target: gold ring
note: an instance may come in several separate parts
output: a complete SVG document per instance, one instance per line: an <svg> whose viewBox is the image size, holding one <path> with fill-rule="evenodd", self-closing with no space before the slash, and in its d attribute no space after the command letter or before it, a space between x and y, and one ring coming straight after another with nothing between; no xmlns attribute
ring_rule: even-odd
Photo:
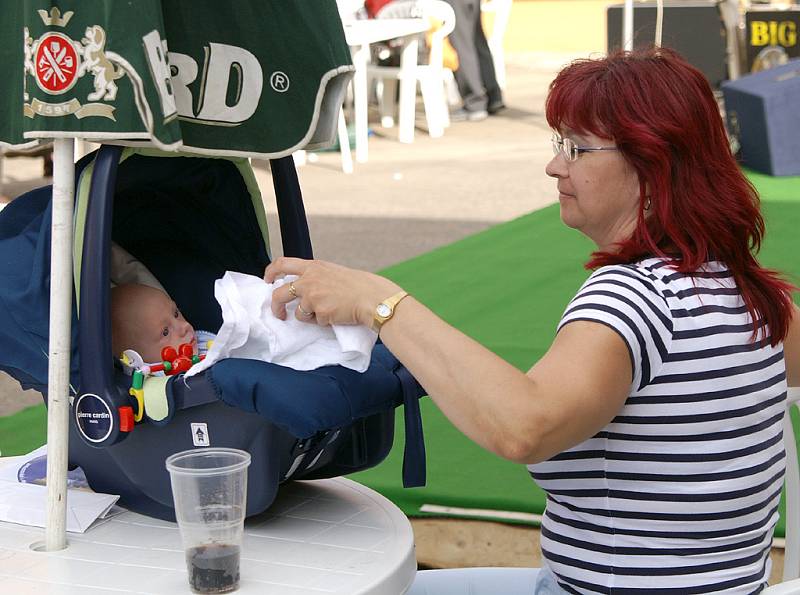
<svg viewBox="0 0 800 595"><path fill-rule="evenodd" d="M296 289L293 282L290 282L289 287L289 292L292 296L293 298L297 298L298 296Z"/></svg>
<svg viewBox="0 0 800 595"><path fill-rule="evenodd" d="M314 316L314 312L308 312L303 309L299 304L297 308L301 315L307 318Z"/></svg>

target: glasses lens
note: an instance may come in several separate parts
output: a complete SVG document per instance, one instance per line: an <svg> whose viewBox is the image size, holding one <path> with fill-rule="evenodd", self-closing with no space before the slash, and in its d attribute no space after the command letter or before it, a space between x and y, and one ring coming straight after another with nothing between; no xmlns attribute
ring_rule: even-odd
<svg viewBox="0 0 800 595"><path fill-rule="evenodd" d="M561 150L561 142L560 138L556 135L554 134L551 138L552 149L554 155L558 155Z"/></svg>
<svg viewBox="0 0 800 595"><path fill-rule="evenodd" d="M566 138L562 140L563 151L565 156L568 161L574 161L578 158L578 153L577 148L574 142L570 138Z"/></svg>

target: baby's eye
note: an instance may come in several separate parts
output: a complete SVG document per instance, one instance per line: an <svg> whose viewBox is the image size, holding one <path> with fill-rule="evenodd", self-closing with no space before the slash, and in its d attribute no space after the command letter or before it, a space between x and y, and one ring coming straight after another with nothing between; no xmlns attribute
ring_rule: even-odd
<svg viewBox="0 0 800 595"><path fill-rule="evenodd" d="M169 334L170 332L168 327L164 327L161 332L162 336L166 337L170 335Z"/></svg>
<svg viewBox="0 0 800 595"><path fill-rule="evenodd" d="M179 310L176 308L174 311L174 318L179 318L180 314Z"/></svg>

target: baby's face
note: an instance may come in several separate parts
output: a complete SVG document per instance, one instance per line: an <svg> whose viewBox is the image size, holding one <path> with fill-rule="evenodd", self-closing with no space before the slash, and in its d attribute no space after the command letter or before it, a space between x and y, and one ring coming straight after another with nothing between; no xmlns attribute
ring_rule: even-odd
<svg viewBox="0 0 800 595"><path fill-rule="evenodd" d="M159 292L158 303L153 305L152 309L146 312L142 325L142 331L147 334L145 341L147 355L140 353L148 362L161 361L161 351L164 347L171 346L177 348L180 344L189 343L195 348L196 341L193 327L186 321L174 302L166 295Z"/></svg>
<svg viewBox="0 0 800 595"><path fill-rule="evenodd" d="M129 303L124 310L126 320L124 337L119 337L124 349L132 349L138 352L147 363L161 361L161 351L164 347L171 346L177 349L180 344L190 343L196 351L196 340L193 327L186 321L174 302L165 293L147 287L148 290L139 292L136 299Z"/></svg>

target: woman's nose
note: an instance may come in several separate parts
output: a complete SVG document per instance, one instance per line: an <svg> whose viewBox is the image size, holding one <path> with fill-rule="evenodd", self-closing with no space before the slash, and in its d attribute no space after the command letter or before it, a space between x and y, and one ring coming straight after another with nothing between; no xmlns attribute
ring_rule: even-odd
<svg viewBox="0 0 800 595"><path fill-rule="evenodd" d="M561 178L566 177L567 173L566 160L562 156L560 152L552 157L550 161L547 164L545 168L546 175L556 178Z"/></svg>

